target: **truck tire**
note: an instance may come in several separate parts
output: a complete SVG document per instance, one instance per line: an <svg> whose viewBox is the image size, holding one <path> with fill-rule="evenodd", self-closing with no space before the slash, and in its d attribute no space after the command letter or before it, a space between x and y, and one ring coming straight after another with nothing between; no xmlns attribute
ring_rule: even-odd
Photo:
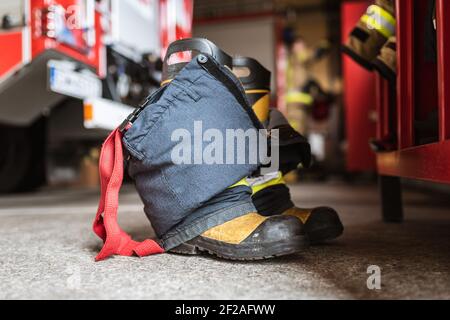
<svg viewBox="0 0 450 320"><path fill-rule="evenodd" d="M2 151L0 154L0 193L22 192L34 190L45 182L45 159L44 142L45 132L43 120L39 120L30 127L26 127L0 126L0 144Z"/></svg>
<svg viewBox="0 0 450 320"><path fill-rule="evenodd" d="M29 140L27 129L7 126L0 126L0 143L2 150L0 154L0 193L7 193L16 191L19 189L20 185L25 179L25 175L32 160L31 143L30 138Z"/></svg>
<svg viewBox="0 0 450 320"><path fill-rule="evenodd" d="M17 191L20 192L25 192L32 191L46 183L46 156L47 152L46 145L46 118L42 117L33 124L28 130L28 136L31 143L31 160L29 163L28 169Z"/></svg>

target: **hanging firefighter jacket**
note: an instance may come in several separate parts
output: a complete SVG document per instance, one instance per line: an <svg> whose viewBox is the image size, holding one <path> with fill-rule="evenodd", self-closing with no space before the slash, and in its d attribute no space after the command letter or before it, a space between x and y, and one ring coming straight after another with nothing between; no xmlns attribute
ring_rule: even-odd
<svg viewBox="0 0 450 320"><path fill-rule="evenodd" d="M233 60L233 70L240 68L248 68L250 72L247 76L239 77L251 106L256 115L266 126L267 130L278 130L278 138L272 136L271 143L278 146L279 154L279 171L285 174L297 168L300 163L305 167L309 167L311 160L311 152L309 143L306 138L293 129L285 118L279 111L269 108L270 104L270 93L271 73L260 64L257 60L247 57L235 57Z"/></svg>
<svg viewBox="0 0 450 320"><path fill-rule="evenodd" d="M275 217L280 216L293 216L301 222L311 243L319 243L336 238L342 234L343 226L337 213L334 209L328 207L300 208L296 207L292 201L289 190L283 178L283 174L295 169L300 163L305 167L310 166L311 154L310 145L306 139L292 128L287 120L279 110L270 108L270 83L271 77L270 72L261 65L257 60L247 57L234 57L233 62L233 70L243 84L248 99L252 104L255 113L269 131L278 129L279 133L278 140L272 137L271 144L279 143L279 171L254 176L247 178L247 182L252 188L252 196L253 202L260 215ZM250 73L245 76L240 76L241 68L246 68Z"/></svg>
<svg viewBox="0 0 450 320"><path fill-rule="evenodd" d="M341 50L348 55L359 64L363 67L369 70L373 70L373 62L379 54L382 48L390 37L395 36L396 29L395 6L394 0L376 0L374 4L370 5L355 27L352 31L345 44Z"/></svg>

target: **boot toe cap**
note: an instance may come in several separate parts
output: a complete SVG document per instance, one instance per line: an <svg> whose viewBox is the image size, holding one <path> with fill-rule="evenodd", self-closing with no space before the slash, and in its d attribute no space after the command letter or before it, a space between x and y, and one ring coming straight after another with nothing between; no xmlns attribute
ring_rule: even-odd
<svg viewBox="0 0 450 320"><path fill-rule="evenodd" d="M339 236L343 233L344 228L342 223L337 212L333 209L328 207L319 207L312 210L310 216L306 222L305 228L312 243L315 243L333 239Z"/></svg>
<svg viewBox="0 0 450 320"><path fill-rule="evenodd" d="M248 238L243 241L246 243L255 243L262 242L269 243L281 241L298 237L306 237L306 232L304 226L299 219L291 216L283 216L272 216L266 220L259 226L255 230Z"/></svg>

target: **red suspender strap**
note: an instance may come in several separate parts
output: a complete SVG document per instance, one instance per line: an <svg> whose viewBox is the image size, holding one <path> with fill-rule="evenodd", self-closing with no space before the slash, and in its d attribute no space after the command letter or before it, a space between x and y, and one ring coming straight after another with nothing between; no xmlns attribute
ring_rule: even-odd
<svg viewBox="0 0 450 320"><path fill-rule="evenodd" d="M95 261L100 261L112 255L130 256L135 254L141 257L164 252L164 249L160 247L156 241L149 239L142 242L133 241L129 235L120 228L117 222L117 216L119 200L119 193L123 179L123 162L122 133L116 128L108 137L105 141L102 147L99 163L100 178L101 186L101 196L93 227L94 232L104 241L103 247L97 256Z"/></svg>

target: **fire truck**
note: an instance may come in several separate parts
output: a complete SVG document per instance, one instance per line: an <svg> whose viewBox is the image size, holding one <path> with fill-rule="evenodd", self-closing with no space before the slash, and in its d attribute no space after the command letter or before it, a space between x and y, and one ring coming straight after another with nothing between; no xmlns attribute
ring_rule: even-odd
<svg viewBox="0 0 450 320"><path fill-rule="evenodd" d="M191 35L193 0L1 0L0 8L0 193L31 190L46 183L50 172L60 168L59 176L64 176L64 168L76 162L94 146L98 146L108 132L119 124L145 97L159 86L161 56L170 42ZM65 172L69 180L71 172Z"/></svg>

